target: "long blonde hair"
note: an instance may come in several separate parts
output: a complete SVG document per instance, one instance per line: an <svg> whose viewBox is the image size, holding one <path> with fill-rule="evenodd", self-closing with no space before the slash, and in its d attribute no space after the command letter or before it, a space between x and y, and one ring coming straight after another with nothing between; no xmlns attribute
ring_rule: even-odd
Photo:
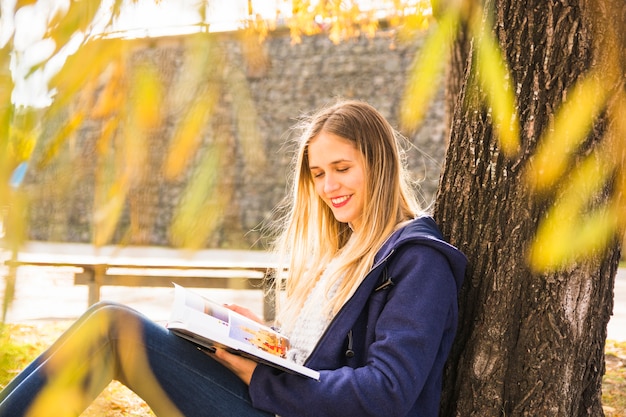
<svg viewBox="0 0 626 417"><path fill-rule="evenodd" d="M354 292L372 266L375 254L397 225L416 216L421 210L411 187L403 161L398 134L380 113L364 101L340 101L321 110L305 121L303 133L300 137L295 162L293 183L282 222L282 233L276 241L277 252L284 261L276 273L277 308L280 324L288 331L310 292L330 262L335 259L333 270L325 273L332 273L331 284L341 278L338 289L329 301L329 314L334 315ZM364 208L357 239L349 240L353 232L348 224L337 221L329 206L316 194L308 160L308 144L323 131L352 141L364 158L366 180ZM286 296L283 302L279 302L281 282L285 282Z"/></svg>

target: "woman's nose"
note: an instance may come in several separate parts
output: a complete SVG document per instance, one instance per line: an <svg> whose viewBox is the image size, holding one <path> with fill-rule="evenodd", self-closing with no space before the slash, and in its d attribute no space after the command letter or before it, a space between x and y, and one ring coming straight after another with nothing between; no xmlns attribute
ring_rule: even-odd
<svg viewBox="0 0 626 417"><path fill-rule="evenodd" d="M325 177L324 188L324 192L327 193L337 190L339 187L339 183L334 179L333 175L326 175Z"/></svg>

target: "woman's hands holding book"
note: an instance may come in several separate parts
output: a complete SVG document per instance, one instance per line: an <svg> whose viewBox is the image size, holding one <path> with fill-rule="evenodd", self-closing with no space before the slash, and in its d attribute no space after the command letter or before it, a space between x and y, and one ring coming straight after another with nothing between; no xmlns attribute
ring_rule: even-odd
<svg viewBox="0 0 626 417"><path fill-rule="evenodd" d="M257 363L241 356L232 354L223 349L216 348L214 352L205 351L212 357L230 370L236 375L245 383L249 385L252 375L256 367ZM263 321L250 310L244 307L234 304L224 304L225 307L254 321L263 324Z"/></svg>
<svg viewBox="0 0 626 417"><path fill-rule="evenodd" d="M230 370L236 375L245 383L249 385L254 371L257 365L257 363L242 356L232 354L221 348L216 348L214 352L204 351L210 356Z"/></svg>

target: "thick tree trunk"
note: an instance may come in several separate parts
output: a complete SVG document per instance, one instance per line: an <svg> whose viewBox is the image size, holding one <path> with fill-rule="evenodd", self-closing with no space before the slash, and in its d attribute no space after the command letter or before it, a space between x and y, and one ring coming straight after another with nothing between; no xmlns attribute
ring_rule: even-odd
<svg viewBox="0 0 626 417"><path fill-rule="evenodd" d="M453 111L449 147L434 214L447 238L466 253L470 261L465 283L461 291L459 332L446 370L441 416L568 416L601 415L601 383L604 370L604 343L612 306L613 285L619 259L618 244L560 272L540 274L532 272L527 263L525 251L553 198L537 199L522 180L542 131L548 127L556 110L566 97L566 91L587 71L597 65L604 51L598 51L598 4L582 1L498 0L492 5L494 30L508 61L516 91L521 130L522 152L514 159L507 159L500 153L490 116L480 103L481 91L471 78L476 74L468 70L472 57L472 39L465 34L457 41L450 70L448 101ZM602 3L600 12L624 22L626 2L610 0ZM583 153L591 152L602 139L606 122L600 121L586 143Z"/></svg>

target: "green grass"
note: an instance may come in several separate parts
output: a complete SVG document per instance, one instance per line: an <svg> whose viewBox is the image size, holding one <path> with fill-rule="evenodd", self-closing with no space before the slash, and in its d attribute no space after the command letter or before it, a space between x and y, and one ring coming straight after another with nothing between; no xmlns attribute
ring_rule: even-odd
<svg viewBox="0 0 626 417"><path fill-rule="evenodd" d="M36 355L42 351L44 347L40 338L39 342L28 335L33 333L32 329L17 325L5 325L0 328L0 365L0 388L4 388L15 375L36 357Z"/></svg>
<svg viewBox="0 0 626 417"><path fill-rule="evenodd" d="M31 325L6 325L0 329L0 390L6 386L20 370L24 368L59 336L70 323L65 321L55 324L50 323ZM113 381L80 417L155 417L145 402L120 383Z"/></svg>
<svg viewBox="0 0 626 417"><path fill-rule="evenodd" d="M60 323L54 325L48 324L26 325L7 325L0 329L0 389L7 385L11 379L54 340L65 328L70 323ZM603 379L603 387L602 400L606 417L626 417L626 342L607 341L605 350L606 356L606 373ZM119 383L113 382L81 416L86 417L119 417L123 416L138 417L154 416L143 401Z"/></svg>

